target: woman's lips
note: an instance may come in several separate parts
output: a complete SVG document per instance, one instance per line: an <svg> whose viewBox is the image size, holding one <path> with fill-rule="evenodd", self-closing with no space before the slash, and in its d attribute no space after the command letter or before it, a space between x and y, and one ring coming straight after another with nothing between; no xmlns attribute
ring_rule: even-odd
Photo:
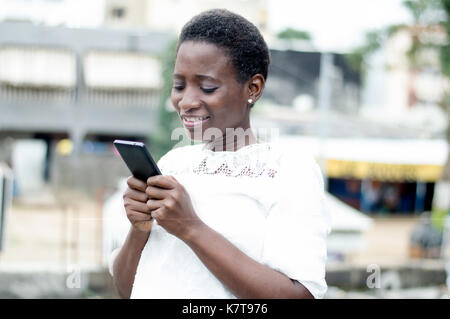
<svg viewBox="0 0 450 319"><path fill-rule="evenodd" d="M192 128L197 127L202 125L210 119L209 115L205 117L183 117L183 123L186 128Z"/></svg>

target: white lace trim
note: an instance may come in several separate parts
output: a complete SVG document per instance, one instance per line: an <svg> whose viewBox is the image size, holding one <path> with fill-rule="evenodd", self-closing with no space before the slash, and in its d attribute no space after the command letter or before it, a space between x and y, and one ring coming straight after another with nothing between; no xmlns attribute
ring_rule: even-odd
<svg viewBox="0 0 450 319"><path fill-rule="evenodd" d="M259 177L264 176L274 178L278 172L276 166L270 159L272 158L271 153L272 147L266 143L258 143L256 144L252 144L242 148L235 152L231 152L227 151L223 152L215 152L203 148L202 152L202 156L199 161L194 161L192 172L198 175L221 175L229 177Z"/></svg>

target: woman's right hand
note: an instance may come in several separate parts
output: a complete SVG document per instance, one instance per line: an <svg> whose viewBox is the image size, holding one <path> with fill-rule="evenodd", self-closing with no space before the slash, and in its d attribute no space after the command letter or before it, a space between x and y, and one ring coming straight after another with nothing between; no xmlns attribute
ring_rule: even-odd
<svg viewBox="0 0 450 319"><path fill-rule="evenodd" d="M144 182L132 176L127 179L127 188L123 195L124 206L126 211L127 216L133 226L137 229L144 232L150 232L152 224L151 212L147 205L148 197L146 193L147 184Z"/></svg>

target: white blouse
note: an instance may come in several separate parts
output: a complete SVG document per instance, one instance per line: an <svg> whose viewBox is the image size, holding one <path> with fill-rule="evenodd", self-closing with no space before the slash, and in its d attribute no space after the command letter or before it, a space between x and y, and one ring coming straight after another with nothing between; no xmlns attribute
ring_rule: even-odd
<svg viewBox="0 0 450 319"><path fill-rule="evenodd" d="M318 166L311 155L304 155L299 151L283 149L275 144L259 143L244 147L235 152L214 152L204 148L203 144L175 148L162 157L158 164L163 174L172 175L187 189L198 217L226 238L249 257L302 283L315 298L322 298L327 290L325 279L326 239L330 229L330 220L325 205L322 175ZM154 222L148 241L143 249L130 298L236 298L233 294L213 275L185 243Z"/></svg>

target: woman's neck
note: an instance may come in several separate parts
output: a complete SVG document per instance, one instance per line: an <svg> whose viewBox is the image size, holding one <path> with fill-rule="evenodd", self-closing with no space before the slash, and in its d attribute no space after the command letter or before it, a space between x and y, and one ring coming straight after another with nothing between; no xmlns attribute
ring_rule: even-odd
<svg viewBox="0 0 450 319"><path fill-rule="evenodd" d="M206 143L206 147L211 150L216 152L225 151L236 151L243 147L253 144L257 143L257 139L250 127L246 129L241 128L231 129L227 129L225 133L220 137Z"/></svg>

